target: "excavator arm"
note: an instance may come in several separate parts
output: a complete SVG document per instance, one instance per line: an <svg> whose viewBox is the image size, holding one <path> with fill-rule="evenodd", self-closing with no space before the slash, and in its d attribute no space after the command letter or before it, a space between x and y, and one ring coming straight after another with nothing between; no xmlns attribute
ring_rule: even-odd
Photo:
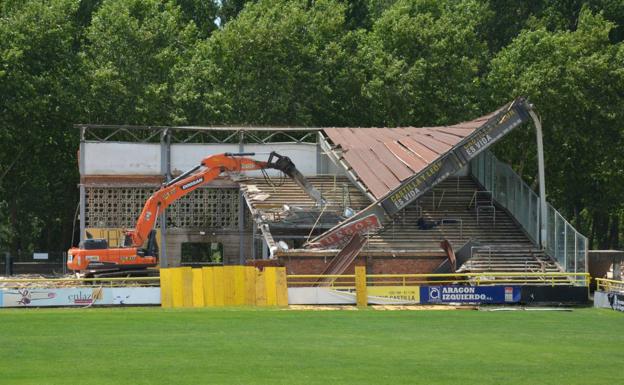
<svg viewBox="0 0 624 385"><path fill-rule="evenodd" d="M319 204L325 204L319 191L314 188L296 168L290 158L271 152L268 161L259 161L246 157L255 155L255 153L228 153L213 155L203 159L200 164L171 181L165 184L147 200L137 222L136 228L126 233L126 246L139 247L144 244L155 224L156 219L161 212L177 200L218 177L222 172L242 172L266 169L276 169L281 171L291 178Z"/></svg>
<svg viewBox="0 0 624 385"><path fill-rule="evenodd" d="M165 184L147 200L137 221L136 228L126 232L123 248L108 248L104 240L92 240L78 248L71 248L68 253L68 267L73 270L84 270L91 265L98 264L102 266L122 268L126 265L136 268L151 266L156 264L154 227L159 214L177 200L215 179L224 172L244 172L256 170L271 169L280 170L289 177L320 205L325 203L319 191L314 188L297 169L292 161L287 157L271 152L267 161L259 161L249 158L256 153L227 153L212 155L203 159L198 165ZM147 242L147 250L139 249Z"/></svg>

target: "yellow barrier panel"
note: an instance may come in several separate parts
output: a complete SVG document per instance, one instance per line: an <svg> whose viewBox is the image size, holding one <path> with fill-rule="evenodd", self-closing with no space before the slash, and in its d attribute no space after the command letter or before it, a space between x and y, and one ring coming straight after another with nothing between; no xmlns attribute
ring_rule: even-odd
<svg viewBox="0 0 624 385"><path fill-rule="evenodd" d="M223 266L223 276L224 298L224 305L235 305L235 266Z"/></svg>
<svg viewBox="0 0 624 385"><path fill-rule="evenodd" d="M224 284L224 267L220 266L213 267L214 271L214 288L215 306L222 306L225 304L224 299L225 296L224 291L225 291Z"/></svg>
<svg viewBox="0 0 624 385"><path fill-rule="evenodd" d="M161 269L161 303L163 307L196 307L229 305L288 306L288 295L286 270L282 267L267 267L261 272L254 267L242 266L217 266L198 269L185 267Z"/></svg>
<svg viewBox="0 0 624 385"><path fill-rule="evenodd" d="M276 292L276 306L288 306L288 294L286 272L286 267L280 267L276 269L276 282L275 286Z"/></svg>
<svg viewBox="0 0 624 385"><path fill-rule="evenodd" d="M173 307L184 307L184 302L183 281L182 270L179 268L171 268L172 282L172 299Z"/></svg>
<svg viewBox="0 0 624 385"><path fill-rule="evenodd" d="M276 285L277 276L276 267L265 267L264 272L266 292L266 305L271 306L277 306Z"/></svg>
<svg viewBox="0 0 624 385"><path fill-rule="evenodd" d="M255 306L267 306L266 289L266 284L265 280L266 268L265 271L256 270L255 275Z"/></svg>
<svg viewBox="0 0 624 385"><path fill-rule="evenodd" d="M215 306L215 290L214 267L203 267L201 270L203 277L204 306Z"/></svg>
<svg viewBox="0 0 624 385"><path fill-rule="evenodd" d="M173 307L172 286L172 282L171 269L164 268L160 270L161 307L168 308Z"/></svg>
<svg viewBox="0 0 624 385"><path fill-rule="evenodd" d="M191 267L182 267L179 268L182 279L182 289L183 307L193 307L193 275Z"/></svg>
<svg viewBox="0 0 624 385"><path fill-rule="evenodd" d="M366 270L365 266L355 266L355 275L356 297L356 303L358 307L367 307L367 291L366 274Z"/></svg>
<svg viewBox="0 0 624 385"><path fill-rule="evenodd" d="M245 296L246 292L245 285L245 266L234 266L234 304L239 306L245 304Z"/></svg>
<svg viewBox="0 0 624 385"><path fill-rule="evenodd" d="M205 307L204 290L203 274L202 269L192 269L192 281L193 303L193 307Z"/></svg>
<svg viewBox="0 0 624 385"><path fill-rule="evenodd" d="M247 266L244 268L245 276L245 304L252 306L256 304L256 268L251 266Z"/></svg>

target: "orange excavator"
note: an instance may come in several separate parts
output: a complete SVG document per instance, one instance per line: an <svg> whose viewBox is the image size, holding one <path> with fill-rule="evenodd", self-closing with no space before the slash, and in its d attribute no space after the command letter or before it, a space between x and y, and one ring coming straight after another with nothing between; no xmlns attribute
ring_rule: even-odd
<svg viewBox="0 0 624 385"><path fill-rule="evenodd" d="M271 152L267 161L258 161L247 157L256 155L253 153L227 153L212 155L203 159L199 165L166 183L147 200L139 217L135 229L127 230L122 247L109 248L106 240L89 238L80 243L79 247L72 247L68 252L67 267L86 276L120 275L125 274L140 275L150 267L156 266L158 262L158 250L155 226L158 217L166 208L177 200L213 180L225 172L243 172L257 170L275 169L281 171L289 177L320 205L325 203L319 191L314 188L296 168L290 158Z"/></svg>

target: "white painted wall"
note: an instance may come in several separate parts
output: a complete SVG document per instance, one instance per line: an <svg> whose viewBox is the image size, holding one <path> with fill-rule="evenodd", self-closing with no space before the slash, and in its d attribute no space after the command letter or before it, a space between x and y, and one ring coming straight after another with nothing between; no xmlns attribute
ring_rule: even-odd
<svg viewBox="0 0 624 385"><path fill-rule="evenodd" d="M176 175L192 168L199 164L201 160L211 155L228 152L239 152L239 148L238 144L171 144L170 150L171 164L171 171L173 175Z"/></svg>
<svg viewBox="0 0 624 385"><path fill-rule="evenodd" d="M161 160L160 143L148 143L108 142L104 143L94 142L86 142L85 147L85 175L161 175L160 164ZM302 174L309 176L317 175L317 146L313 143L270 143L266 144L245 144L242 152L254 152L258 154L252 158L259 160L267 160L271 151L290 157ZM204 158L214 154L229 152L239 153L239 144L185 144L177 143L171 145L170 150L172 174L176 175L194 167ZM321 174L342 174L342 170L336 167L326 156L322 154L321 167ZM261 176L260 170L247 173L251 176ZM269 174L273 176L279 175L277 171L270 170Z"/></svg>
<svg viewBox="0 0 624 385"><path fill-rule="evenodd" d="M102 143L98 142L87 142L85 145L85 168L84 175L160 175L160 165L161 157L159 144L143 143L111 142Z"/></svg>
<svg viewBox="0 0 624 385"><path fill-rule="evenodd" d="M253 158L260 160L267 160L270 152L274 151L281 155L288 156L292 161L300 172L305 176L312 176L317 175L317 151L316 144L303 143L299 144L277 143L270 143L268 144L247 144L243 147L245 152L255 152L259 154ZM268 174L272 176L276 176L280 173L275 170L269 170ZM261 176L261 171L251 172L248 175L255 176Z"/></svg>

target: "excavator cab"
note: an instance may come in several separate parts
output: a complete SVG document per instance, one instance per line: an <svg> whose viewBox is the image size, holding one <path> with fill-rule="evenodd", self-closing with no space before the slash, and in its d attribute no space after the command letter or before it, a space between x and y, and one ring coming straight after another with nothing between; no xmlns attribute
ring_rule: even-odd
<svg viewBox="0 0 624 385"><path fill-rule="evenodd" d="M259 161L246 157L256 155L252 153L233 153L215 154L203 159L200 164L166 183L147 200L139 217L135 228L126 232L122 246L110 248L106 239L95 239L87 232L87 239L80 243L79 248L73 247L68 251L68 258L67 265L69 269L87 274L92 274L104 272L108 274L119 273L126 271L136 272L158 265L158 254L157 233L154 228L158 217L166 208L175 201L214 179L224 172L239 172L255 170L276 169L281 171L289 177L307 193L320 206L326 203L321 194L297 169L290 158L271 151L268 161Z"/></svg>
<svg viewBox="0 0 624 385"><path fill-rule="evenodd" d="M87 250L106 249L108 249L108 242L106 239L100 238L90 238L86 239L80 243L79 248Z"/></svg>

